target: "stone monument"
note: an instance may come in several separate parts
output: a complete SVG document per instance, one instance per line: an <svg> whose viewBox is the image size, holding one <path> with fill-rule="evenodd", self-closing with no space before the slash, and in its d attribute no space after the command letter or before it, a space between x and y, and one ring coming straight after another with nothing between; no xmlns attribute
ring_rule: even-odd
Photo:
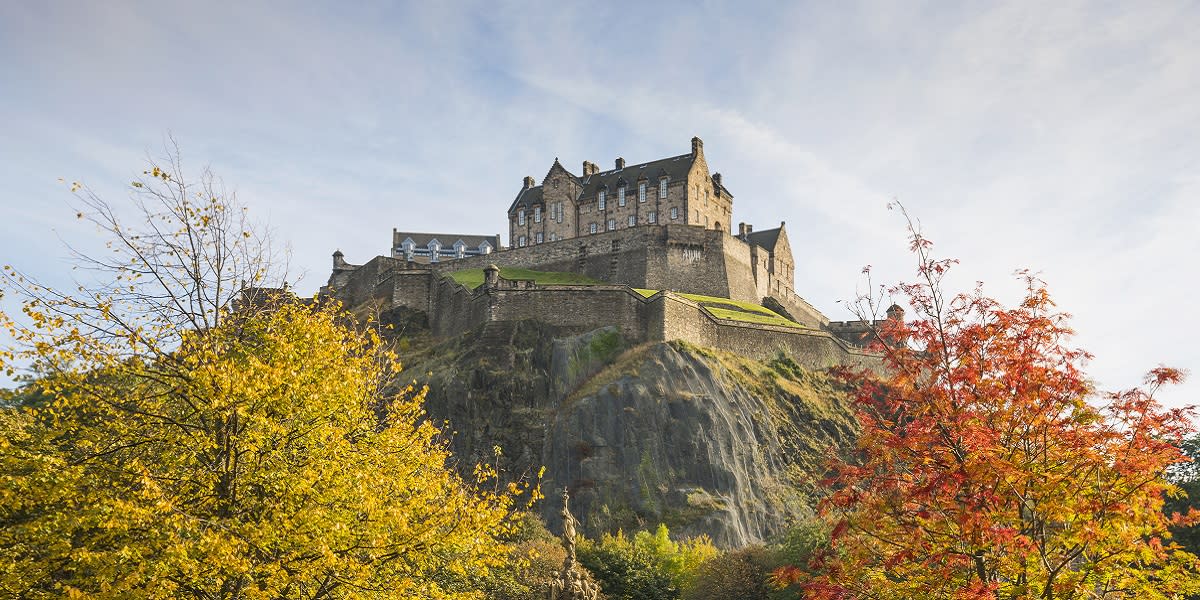
<svg viewBox="0 0 1200 600"><path fill-rule="evenodd" d="M599 587L595 582L585 577L583 571L576 561L575 539L577 531L577 522L569 510L569 491L564 487L562 516L563 520L563 546L566 551L566 556L561 573L558 579L552 582L548 594L548 600L596 600L599 596Z"/></svg>

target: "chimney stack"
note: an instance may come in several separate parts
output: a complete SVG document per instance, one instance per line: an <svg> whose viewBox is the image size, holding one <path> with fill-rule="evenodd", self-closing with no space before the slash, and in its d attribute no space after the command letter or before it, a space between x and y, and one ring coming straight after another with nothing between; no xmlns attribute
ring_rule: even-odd
<svg viewBox="0 0 1200 600"><path fill-rule="evenodd" d="M712 177L714 183L718 188L722 186L722 176L719 172L713 174Z"/></svg>
<svg viewBox="0 0 1200 600"><path fill-rule="evenodd" d="M588 177L595 174L599 172L598 166L596 164L589 161L583 161L583 177Z"/></svg>
<svg viewBox="0 0 1200 600"><path fill-rule="evenodd" d="M739 224L739 237L745 241L748 236L753 230L752 225L743 222Z"/></svg>
<svg viewBox="0 0 1200 600"><path fill-rule="evenodd" d="M615 158L615 167L618 171L625 167L625 160L621 157Z"/></svg>
<svg viewBox="0 0 1200 600"><path fill-rule="evenodd" d="M691 139L692 151L693 156L703 155L703 141L698 137L694 137Z"/></svg>
<svg viewBox="0 0 1200 600"><path fill-rule="evenodd" d="M524 179L523 189L529 189L535 186L535 181L533 177L529 176L525 176Z"/></svg>

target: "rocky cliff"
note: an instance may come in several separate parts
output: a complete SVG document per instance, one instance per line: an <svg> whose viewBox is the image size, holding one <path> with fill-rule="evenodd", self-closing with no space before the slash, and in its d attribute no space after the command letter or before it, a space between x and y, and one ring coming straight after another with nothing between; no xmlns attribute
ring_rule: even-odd
<svg viewBox="0 0 1200 600"><path fill-rule="evenodd" d="M545 465L544 489L549 492L569 486L586 534L667 524L675 534L707 534L721 547L739 547L768 538L794 519L811 513L810 489L828 453L845 447L854 436L854 421L834 384L824 374L805 371L783 357L762 363L718 351L674 342L630 345L611 327L571 336L535 321L489 323L465 335L436 343L422 343L422 331L410 321L392 314L391 320L402 323L408 346L404 378L430 385L427 407L431 417L449 422L454 452L467 464L497 461L493 448L501 447L500 466L510 472L533 472ZM540 509L551 528L557 528L557 507L545 502Z"/></svg>

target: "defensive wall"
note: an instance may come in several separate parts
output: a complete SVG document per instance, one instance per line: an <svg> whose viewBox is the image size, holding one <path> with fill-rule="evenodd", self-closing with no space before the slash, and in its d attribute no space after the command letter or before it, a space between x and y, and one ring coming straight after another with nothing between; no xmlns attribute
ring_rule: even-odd
<svg viewBox="0 0 1200 600"><path fill-rule="evenodd" d="M370 302L426 312L432 332L439 337L458 335L489 321L538 320L567 331L582 332L606 326L617 326L627 339L641 341L681 340L702 346L723 348L749 357L768 358L782 351L806 365L816 367L872 361L871 354L831 333L840 323L832 323L779 279L765 277L764 252L752 252L748 243L724 232L683 225L664 225L620 230L497 252L487 255L427 264L379 255L363 265L350 265L335 253L333 273L323 293L335 296L350 307ZM681 291L757 303L769 296L805 329L718 319L691 300L668 292L646 297L630 288ZM492 266L578 273L610 284L606 285L538 285L533 282L498 278L472 291L446 276L454 271Z"/></svg>
<svg viewBox="0 0 1200 600"><path fill-rule="evenodd" d="M638 342L680 340L700 346L719 348L752 358L768 359L785 352L800 364L813 368L822 368L837 365L870 365L877 362L877 357L822 330L748 323L714 317L697 303L671 292L662 292L646 297L625 285L539 285L532 281L495 278L472 290L446 277L439 277L433 287L433 301L437 307L430 315L430 325L436 335L442 337L462 334L490 321L537 320L561 329L566 333L580 333L606 326L616 326L627 340Z"/></svg>
<svg viewBox="0 0 1200 600"><path fill-rule="evenodd" d="M576 273L610 283L645 289L679 291L758 303L769 297L775 299L793 319L809 327L822 328L829 320L797 294L782 278L770 276L765 250L751 248L750 243L720 231L685 225L657 225L623 229L431 264L410 263L396 258L378 257L361 266L349 265L335 255L334 272L330 282L351 306L367 299L388 297L386 289L375 289L385 278L395 281L394 304L429 310L430 288L437 275L464 269L482 269L491 264L503 267Z"/></svg>

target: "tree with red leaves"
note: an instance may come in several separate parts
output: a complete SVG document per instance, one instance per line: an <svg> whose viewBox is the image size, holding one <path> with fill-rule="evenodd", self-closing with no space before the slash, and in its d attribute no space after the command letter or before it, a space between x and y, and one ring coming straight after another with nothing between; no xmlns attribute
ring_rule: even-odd
<svg viewBox="0 0 1200 600"><path fill-rule="evenodd" d="M1199 514L1163 515L1164 496L1179 492L1164 476L1167 467L1185 460L1178 442L1191 430L1189 409L1167 410L1155 401L1153 392L1163 385L1182 381L1182 371L1163 367L1150 370L1143 388L1097 395L1081 368L1090 355L1067 345L1072 332L1040 280L1024 271L1025 295L1019 306L1006 308L980 291L952 296L943 293L942 280L956 261L931 258L931 245L900 206L909 225L911 248L919 262L917 282L881 290L906 297L916 313L914 320L876 320L884 368L840 373L853 387L861 433L853 457L835 463L822 510L835 523L832 549L808 565L818 574L802 583L807 597L828 600L938 598L970 599L1175 598L1200 590L1196 558L1170 542L1168 526L1196 521ZM884 294L867 293L858 304L864 315L875 312ZM774 573L778 583L794 583L804 572L785 568Z"/></svg>

